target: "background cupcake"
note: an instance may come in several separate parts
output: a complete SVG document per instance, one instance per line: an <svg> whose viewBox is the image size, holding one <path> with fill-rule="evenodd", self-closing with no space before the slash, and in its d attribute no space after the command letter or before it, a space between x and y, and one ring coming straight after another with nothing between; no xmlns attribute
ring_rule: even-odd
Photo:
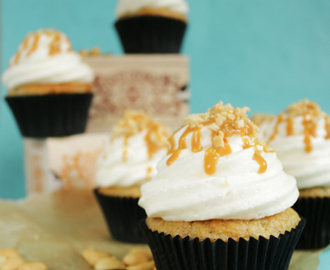
<svg viewBox="0 0 330 270"><path fill-rule="evenodd" d="M168 144L167 140L168 136L168 132L165 126L155 121L148 115L142 112L127 110L122 120L114 126L113 133L110 138L106 143L105 149L99 158L97 168L96 180L98 188L94 191L101 206L111 232L115 239L127 242L144 242L144 238L138 227L138 221L145 217L145 211L138 206L137 202L141 195L140 186L156 174L156 165L162 156L166 154Z"/></svg>
<svg viewBox="0 0 330 270"><path fill-rule="evenodd" d="M187 24L187 18L188 6L186 1L182 0L119 0L116 11L117 19L115 26L119 35L125 52L128 53L179 53Z"/></svg>
<svg viewBox="0 0 330 270"><path fill-rule="evenodd" d="M330 117L324 113L316 103L307 100L303 100L289 106L285 111L269 122L265 122L261 124L261 135L276 151L283 165L284 171L292 175L297 179L297 183L300 193L299 199L294 206L298 213L307 219L306 227L298 244L297 247L303 249L320 248L330 244L330 136Z"/></svg>
<svg viewBox="0 0 330 270"><path fill-rule="evenodd" d="M258 128L246 117L247 108L235 109L230 105L224 106L220 103L204 114L192 115L185 120L185 125L170 137L170 149L167 156L163 157L157 166L158 173L152 180L141 187L142 195L138 204L146 210L148 217L142 227L146 234L158 269L255 269L257 264L259 269L287 269L294 249L304 223L291 207L297 199L298 193L295 179L283 172L282 166L275 153L268 145L259 143L257 139Z"/></svg>
<svg viewBox="0 0 330 270"><path fill-rule="evenodd" d="M92 84L94 77L92 70L88 65L82 62L80 55L72 50L71 43L67 36L61 32L53 29L41 30L31 33L30 32L20 44L16 53L11 59L8 68L2 76L2 80L5 87L9 90L6 99L12 110L23 136L36 138L41 137L52 137L65 136L84 132L87 118L88 110L92 96Z"/></svg>

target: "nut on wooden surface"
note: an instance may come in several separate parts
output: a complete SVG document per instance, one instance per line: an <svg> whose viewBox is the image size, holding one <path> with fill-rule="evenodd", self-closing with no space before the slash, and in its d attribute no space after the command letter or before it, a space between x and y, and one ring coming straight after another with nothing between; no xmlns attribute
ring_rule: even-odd
<svg viewBox="0 0 330 270"><path fill-rule="evenodd" d="M154 261L148 261L150 262L146 262L138 265L130 266L127 267L126 270L152 270L155 268L155 264Z"/></svg>
<svg viewBox="0 0 330 270"><path fill-rule="evenodd" d="M124 263L117 259L118 258L112 257L106 257L100 260L96 263L95 268L97 270L112 270L116 269L117 270L122 269L124 270L125 268L125 267Z"/></svg>
<svg viewBox="0 0 330 270"><path fill-rule="evenodd" d="M7 260L0 266L0 270L14 270L18 269L21 265L25 263L26 261L20 257L12 257Z"/></svg>
<svg viewBox="0 0 330 270"><path fill-rule="evenodd" d="M83 259L84 258L91 266L95 266L98 261L104 258L108 257L112 257L111 253L99 251L94 249L87 249L82 252Z"/></svg>
<svg viewBox="0 0 330 270"><path fill-rule="evenodd" d="M23 264L16 270L48 270L47 266L43 263L39 262L28 262Z"/></svg>
<svg viewBox="0 0 330 270"><path fill-rule="evenodd" d="M1 249L0 252L0 256L3 256L7 258L8 259L14 257L20 257L19 253L14 249Z"/></svg>

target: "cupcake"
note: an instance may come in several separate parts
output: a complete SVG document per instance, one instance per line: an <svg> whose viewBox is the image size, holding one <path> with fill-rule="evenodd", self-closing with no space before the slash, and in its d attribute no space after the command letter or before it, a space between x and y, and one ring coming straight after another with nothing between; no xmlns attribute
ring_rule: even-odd
<svg viewBox="0 0 330 270"><path fill-rule="evenodd" d="M26 37L20 44L16 53L11 59L8 68L2 76L2 82L9 91L5 97L15 117L21 132L24 137L32 137L37 138L66 136L84 132L86 124L88 112L92 97L92 83L94 79L94 75L92 70L87 64L83 63L80 55L76 52L72 50L71 43L67 36L61 32L53 29L48 29L30 33Z"/></svg>
<svg viewBox="0 0 330 270"><path fill-rule="evenodd" d="M117 19L115 26L121 40L125 53L179 53L180 51L183 38L187 25L187 19L188 5L186 1L182 0L119 0L116 11Z"/></svg>
<svg viewBox="0 0 330 270"><path fill-rule="evenodd" d="M306 218L307 223L304 231L297 246L300 249L312 249L325 247L330 244L330 220L329 216L330 212L330 117L324 113L316 103L308 100L303 100L289 106L286 110L271 121L262 123L260 127L262 131L260 135L264 140L268 141L270 146L275 149L286 173L293 175L296 179L300 194L298 201L293 207L301 216Z"/></svg>
<svg viewBox="0 0 330 270"><path fill-rule="evenodd" d="M267 144L259 142L257 136L258 128L246 116L247 108L234 108L229 104L224 106L221 102L206 113L191 115L185 119L185 125L170 137L170 149L157 165L158 174L140 188L142 195L138 204L146 210L148 218L140 224L147 237L158 270L167 269L206 269L287 269L297 241L305 223L291 207L299 197L295 178L283 172L282 166L275 153Z"/></svg>
<svg viewBox="0 0 330 270"><path fill-rule="evenodd" d="M114 126L112 135L106 142L105 150L98 159L96 178L97 187L94 192L102 209L110 231L114 238L121 241L135 243L145 242L144 236L140 231L138 225L138 221L146 217L145 211L137 205L138 201L141 195L140 186L156 174L156 164L160 160L161 156L166 154L168 144L167 139L169 134L165 126L155 121L148 114L138 111L126 110L123 119Z"/></svg>

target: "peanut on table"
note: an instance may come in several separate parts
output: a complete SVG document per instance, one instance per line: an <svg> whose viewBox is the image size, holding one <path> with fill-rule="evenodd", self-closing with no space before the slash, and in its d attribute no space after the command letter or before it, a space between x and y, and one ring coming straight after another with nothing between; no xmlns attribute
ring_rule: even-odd
<svg viewBox="0 0 330 270"><path fill-rule="evenodd" d="M21 257L19 253L14 249L1 249L0 252L0 270L48 270L47 266L44 264L40 262L29 262Z"/></svg>
<svg viewBox="0 0 330 270"><path fill-rule="evenodd" d="M83 257L91 266L93 266L95 270L129 270L156 270L155 264L150 249L142 247L137 247L128 252L124 257L122 261L118 259L110 253L97 250L93 249L87 249L81 253Z"/></svg>

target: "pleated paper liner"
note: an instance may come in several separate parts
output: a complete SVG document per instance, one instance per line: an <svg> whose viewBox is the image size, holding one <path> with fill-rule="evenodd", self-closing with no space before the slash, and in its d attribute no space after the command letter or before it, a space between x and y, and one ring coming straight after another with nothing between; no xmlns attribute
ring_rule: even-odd
<svg viewBox="0 0 330 270"><path fill-rule="evenodd" d="M147 241L153 254L157 270L284 270L288 269L291 258L294 250L305 224L303 217L298 226L285 234L281 234L278 238L272 236L268 239L261 237L257 240L251 237L248 242L241 237L238 242L231 239L226 243L220 239L212 243L209 238L200 242L198 238L190 240L188 236L182 239L178 236L172 237L163 233L153 232L148 228L144 220L140 221L140 227L147 237Z"/></svg>
<svg viewBox="0 0 330 270"><path fill-rule="evenodd" d="M327 247L330 243L330 198L299 198L295 204L292 208L297 211L298 214L302 216L306 219L306 224L305 228L297 245L297 249L303 249L301 250L312 249L317 249Z"/></svg>
<svg viewBox="0 0 330 270"><path fill-rule="evenodd" d="M130 198L110 196L104 195L99 192L95 188L94 193L101 207L108 226L108 228L111 234L115 239L123 242L136 243L146 243L146 239L144 235L141 231L139 227L139 221L146 218L146 214L144 210L138 204L138 198Z"/></svg>
<svg viewBox="0 0 330 270"><path fill-rule="evenodd" d="M157 53L161 54L166 53L173 53L175 54L180 52L184 34L187 26L187 24L181 20L157 16L138 16L134 17L120 19L114 24L119 35L125 53L130 54L136 54L147 53L145 54Z"/></svg>
<svg viewBox="0 0 330 270"><path fill-rule="evenodd" d="M20 130L24 137L40 138L51 137L59 137L82 133L85 131L87 120L89 107L92 99L93 94L89 93L85 93L81 94L53 94L37 95L15 96L7 96L6 100L10 107L14 115Z"/></svg>

